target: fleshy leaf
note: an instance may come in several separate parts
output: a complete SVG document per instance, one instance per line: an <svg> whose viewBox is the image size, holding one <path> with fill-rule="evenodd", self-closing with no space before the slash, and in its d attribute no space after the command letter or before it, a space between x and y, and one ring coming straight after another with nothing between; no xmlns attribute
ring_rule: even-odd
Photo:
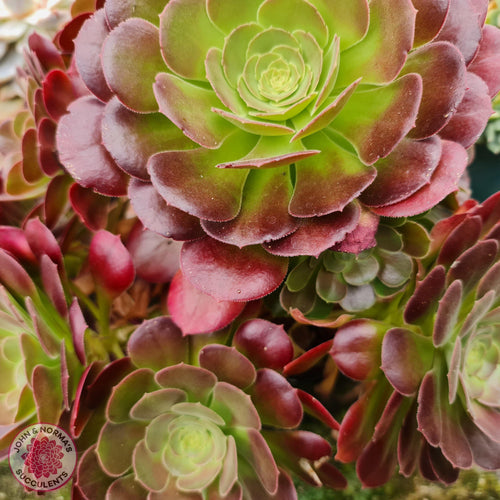
<svg viewBox="0 0 500 500"><path fill-rule="evenodd" d="M494 240L483 240L467 250L457 259L449 270L447 279L450 282L456 279L462 280L464 289L465 296L477 283L486 272L494 261L498 251L499 243Z"/></svg>
<svg viewBox="0 0 500 500"><path fill-rule="evenodd" d="M241 313L245 306L245 302L218 301L210 295L204 293L194 286L178 271L170 284L168 298L168 310L176 324L180 327L184 335L196 334L212 332L220 329L226 326L230 323Z"/></svg>
<svg viewBox="0 0 500 500"><path fill-rule="evenodd" d="M327 40L328 30L323 19L314 6L309 3L302 0L268 0L262 3L258 11L257 21L264 27L270 27L281 28L291 32L298 30L303 30L313 35L320 46L324 46Z"/></svg>
<svg viewBox="0 0 500 500"><path fill-rule="evenodd" d="M207 10L210 20L225 33L229 33L237 27L256 20L257 9L262 2L259 0L247 0L242 4L238 4L231 0L207 0Z"/></svg>
<svg viewBox="0 0 500 500"><path fill-rule="evenodd" d="M440 135L443 139L455 141L462 145L463 147L468 148L476 142L484 130L492 113L491 101L486 83L479 77L473 73L468 72L466 76L467 87L463 98L458 108L445 128L441 130Z"/></svg>
<svg viewBox="0 0 500 500"><path fill-rule="evenodd" d="M138 112L150 112L159 110L152 86L157 74L165 69L165 65L161 56L158 38L158 29L150 23L142 19L133 17L122 23L109 34L102 48L102 65L107 82L111 89L126 106ZM129 63L133 60L134 64Z"/></svg>
<svg viewBox="0 0 500 500"><path fill-rule="evenodd" d="M82 186L91 188L102 194L110 196L119 196L125 194L127 180L126 176L116 165L109 154L102 145L101 130L101 125L104 108L104 104L95 98L89 97L83 97L73 102L68 109L69 113L62 117L59 123L56 137L60 160L68 171Z"/></svg>
<svg viewBox="0 0 500 500"><path fill-rule="evenodd" d="M252 399L264 425L271 425L286 428L293 428L299 425L303 416L303 412L302 405L296 391L283 376L272 370L265 368L257 370L257 379L251 390Z"/></svg>
<svg viewBox="0 0 500 500"><path fill-rule="evenodd" d="M112 393L106 408L106 415L108 420L113 423L120 423L127 422L130 418L129 414L131 409L144 393L158 389L154 381L154 375L151 369L141 368L126 376L120 383L113 387Z"/></svg>
<svg viewBox="0 0 500 500"><path fill-rule="evenodd" d="M100 230L95 233L92 239L89 249L89 266L92 274L97 285L101 287L110 297L116 297L122 293L130 287L135 277L135 271L130 254L121 241L120 236L111 233L105 230Z"/></svg>
<svg viewBox="0 0 500 500"><path fill-rule="evenodd" d="M264 249L257 246L246 247L242 249L221 243L209 237L197 241L185 243L181 253L181 263L184 276L197 288L219 300L242 301L248 301L263 297L277 288L284 278L287 271L287 260L267 253Z"/></svg>
<svg viewBox="0 0 500 500"><path fill-rule="evenodd" d="M183 77L196 80L205 80L205 59L208 47L219 47L223 45L223 37L219 30L213 25L207 13L205 0L191 0L183 2L170 1L160 15L160 43L164 59L171 70Z"/></svg>
<svg viewBox="0 0 500 500"><path fill-rule="evenodd" d="M293 346L282 325L277 325L263 319L256 318L247 321L240 326L233 337L233 345L241 352L250 359L257 368L268 368L278 370L284 367L293 358Z"/></svg>
<svg viewBox="0 0 500 500"><path fill-rule="evenodd" d="M482 37L480 43L478 52L469 66L468 70L478 75L488 86L490 97L494 97L500 89L500 80L499 76L500 72L498 53L500 49L500 29L490 25L484 25L482 32Z"/></svg>
<svg viewBox="0 0 500 500"><path fill-rule="evenodd" d="M425 185L409 197L397 203L372 209L374 212L380 215L390 217L412 216L423 212L431 208L443 199L449 194L457 190L459 181L466 167L468 159L466 150L459 144L454 142L442 140L442 153L440 161L433 173L429 184Z"/></svg>
<svg viewBox="0 0 500 500"><path fill-rule="evenodd" d="M466 69L462 56L455 46L447 42L437 42L425 46L411 53L405 65L403 75L414 72L421 75L423 83L423 93L414 129L409 132L409 136L414 139L422 139L432 136L444 127L452 117L463 97L466 87Z"/></svg>
<svg viewBox="0 0 500 500"><path fill-rule="evenodd" d="M447 289L440 301L434 322L433 337L433 342L436 347L439 347L445 344L450 338L453 332L457 322L462 296L462 282L459 280L454 280Z"/></svg>
<svg viewBox="0 0 500 500"><path fill-rule="evenodd" d="M317 134L305 141L309 148L317 148L322 152L312 157L298 161L296 165L296 182L289 208L291 214L297 217L321 216L341 210L375 180L376 168L364 166L358 158L337 145L324 134Z"/></svg>
<svg viewBox="0 0 500 500"><path fill-rule="evenodd" d="M288 167L280 167L261 171L251 171L246 180L243 192L243 200L241 209L238 215L232 220L224 222L203 221L202 226L209 235L220 241L241 247L250 245L254 245L286 236L295 230L299 224L288 212L288 203L292 190L292 186Z"/></svg>
<svg viewBox="0 0 500 500"><path fill-rule="evenodd" d="M204 235L199 219L167 204L150 183L142 182L137 179L131 179L129 185L128 194L135 212L145 227L165 237L180 240L191 240L196 239Z"/></svg>
<svg viewBox="0 0 500 500"><path fill-rule="evenodd" d="M122 475L130 468L131 462L130 458L137 443L143 438L145 431L145 423L134 421L120 423L113 423L109 422L105 423L100 433L96 449L101 467L109 475L115 477Z"/></svg>
<svg viewBox="0 0 500 500"><path fill-rule="evenodd" d="M186 401L186 395L181 389L165 388L146 393L134 404L130 411L130 416L135 420L143 420L150 421L160 415L169 411L176 404Z"/></svg>
<svg viewBox="0 0 500 500"><path fill-rule="evenodd" d="M233 427L242 427L260 430L261 426L260 418L249 395L231 384L226 382L219 382L214 386L213 396L210 404L210 408L223 418L226 426Z"/></svg>
<svg viewBox="0 0 500 500"><path fill-rule="evenodd" d="M212 111L212 108L220 106L220 101L214 92L205 88L197 86L172 74L164 73L159 73L153 86L154 92L161 112L171 120L184 134L195 142L207 148L217 148L227 136L232 128L227 121Z"/></svg>
<svg viewBox="0 0 500 500"><path fill-rule="evenodd" d="M428 315L433 313L437 306L438 301L445 288L445 271L444 267L440 265L433 268L432 270L423 280L419 282L414 293L408 302L404 312L404 318L407 323L419 323L425 320Z"/></svg>
<svg viewBox="0 0 500 500"><path fill-rule="evenodd" d="M469 0L454 0L450 3L450 7L443 26L438 35L433 41L445 40L450 42L457 46L464 58L467 65L471 61L475 54L482 34L481 24L479 18L475 13Z"/></svg>
<svg viewBox="0 0 500 500"><path fill-rule="evenodd" d="M360 158L365 164L370 165L374 163L380 158L388 156L414 125L417 114L422 92L422 80L418 74L412 73L402 77L387 85L364 91L359 90L354 93L330 126L348 139L357 150Z"/></svg>
<svg viewBox="0 0 500 500"><path fill-rule="evenodd" d="M100 10L84 23L75 40L75 53L74 57L78 71L89 90L101 100L106 101L112 96L111 91L106 81L101 64L101 60L100 56L102 45L110 30L106 22L104 11Z"/></svg>
<svg viewBox="0 0 500 500"><path fill-rule="evenodd" d="M113 28L130 17L137 17L142 18L154 24L159 24L159 15L163 9L165 4L164 0L149 0L146 2L142 0L107 0L104 4L104 8L107 20L111 27Z"/></svg>
<svg viewBox="0 0 500 500"><path fill-rule="evenodd" d="M213 372L217 377L219 381L224 381L242 389L244 389L254 382L256 375L255 368L249 360L233 347L213 344L204 347L199 354L199 360L200 366Z"/></svg>
<svg viewBox="0 0 500 500"><path fill-rule="evenodd" d="M147 161L152 154L165 150L180 150L192 148L195 144L184 136L180 130L176 127L163 115L159 113L141 114L133 112L121 104L115 96L106 106L102 123L102 137L104 145L118 165L129 174L144 180L149 178L146 168Z"/></svg>
<svg viewBox="0 0 500 500"><path fill-rule="evenodd" d="M341 57L341 62L337 85L342 86L348 85L359 77L363 77L363 82L376 84L390 82L398 75L406 60L407 54L412 47L416 11L409 0L371 0L370 5L370 21L368 31L363 40L344 52Z"/></svg>
<svg viewBox="0 0 500 500"><path fill-rule="evenodd" d="M317 256L323 251L329 248L343 240L347 234L354 230L358 222L360 215L360 206L353 202L345 207L342 212L336 212L320 217L314 218L302 219L301 224L295 232L279 240L273 241L265 244L264 247L271 253L278 256L285 256L308 255Z"/></svg>
<svg viewBox="0 0 500 500"><path fill-rule="evenodd" d="M426 372L431 368L434 351L433 347L429 339L415 334L410 330L402 328L392 328L385 335L382 345L382 361L381 368L395 389L402 394L408 396L415 394Z"/></svg>
<svg viewBox="0 0 500 500"><path fill-rule="evenodd" d="M351 321L339 329L334 338L333 346L330 353L338 368L347 376L356 380L364 380L372 377L377 373L380 363L382 339L386 329L385 325L372 321L359 319Z"/></svg>
<svg viewBox="0 0 500 500"><path fill-rule="evenodd" d="M202 219L217 221L226 221L234 218L240 210L243 188L249 171L245 169L216 169L216 165L225 161L230 151L234 154L242 149L246 149L246 142L244 137L242 143L235 144L239 136L227 140L225 144L219 149L213 150L202 148L185 151L166 151L153 155L148 162L148 169L153 185L161 196L171 205L183 211Z"/></svg>
<svg viewBox="0 0 500 500"><path fill-rule="evenodd" d="M450 7L450 0L411 0L417 10L415 26L415 34L414 45L419 46L430 41L438 34L442 27Z"/></svg>
<svg viewBox="0 0 500 500"><path fill-rule="evenodd" d="M179 365L169 366L157 372L156 377L157 382L164 387L169 388L176 388L184 390L188 394L189 400L198 401L204 403L208 398L218 380L213 373L202 368L184 364L177 364Z"/></svg>
<svg viewBox="0 0 500 500"><path fill-rule="evenodd" d="M311 0L311 3L317 8L330 30L330 38L337 34L340 40L342 50L354 44L363 38L369 26L369 8L367 0L353 0L348 3L335 0Z"/></svg>
<svg viewBox="0 0 500 500"><path fill-rule="evenodd" d="M184 339L181 331L173 322L169 317L159 317L145 321L133 332L128 341L127 347L130 356L135 365L142 368L150 368L154 370L160 370L166 366L173 365L188 361L188 342Z"/></svg>

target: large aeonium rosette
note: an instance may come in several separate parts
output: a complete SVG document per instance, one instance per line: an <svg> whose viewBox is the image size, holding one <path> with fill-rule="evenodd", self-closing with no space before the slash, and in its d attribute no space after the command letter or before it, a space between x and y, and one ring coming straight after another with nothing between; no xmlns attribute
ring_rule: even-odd
<svg viewBox="0 0 500 500"><path fill-rule="evenodd" d="M75 42L75 64L93 96L76 99L58 125L57 145L61 161L78 182L103 194L127 194L146 227L177 239L192 240L183 247L183 270L194 285L221 300L245 300L260 297L277 287L284 276L288 255L317 255L355 231L364 209L387 216L411 215L427 210L456 188L467 161L466 149L478 138L491 112L490 98L498 91L497 55L493 47L499 32L491 26L483 29L487 1L356 0L347 3L337 0L256 0L241 2L226 0L121 1L109 0L84 24ZM252 274L245 266L250 260L258 270ZM199 271L202 255L205 273Z"/></svg>

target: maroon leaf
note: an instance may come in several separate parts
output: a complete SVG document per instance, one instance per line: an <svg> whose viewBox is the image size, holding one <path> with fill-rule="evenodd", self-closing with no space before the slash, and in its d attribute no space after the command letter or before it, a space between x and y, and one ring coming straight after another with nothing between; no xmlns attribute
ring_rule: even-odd
<svg viewBox="0 0 500 500"><path fill-rule="evenodd" d="M246 247L242 249L221 243L208 237L197 241L185 243L181 253L181 264L184 276L195 286L205 293L211 295L218 300L243 301L248 301L263 297L277 288L284 279L287 269L287 260L267 253L259 246Z"/></svg>
<svg viewBox="0 0 500 500"><path fill-rule="evenodd" d="M88 228L95 231L105 228L108 219L109 199L89 189L74 183L69 190L69 197L73 210L77 213ZM46 202L50 203L50 199Z"/></svg>
<svg viewBox="0 0 500 500"><path fill-rule="evenodd" d="M50 116L54 121L58 121L66 112L71 102L81 95L81 93L76 92L73 83L65 72L58 69L55 69L46 75L43 81L43 97L45 106Z"/></svg>
<svg viewBox="0 0 500 500"><path fill-rule="evenodd" d="M111 233L105 230L99 230L93 237L89 249L89 263L91 272L97 284L111 297L116 297L122 293L131 286L135 276L135 272L132 260L128 251L121 241L119 236Z"/></svg>
<svg viewBox="0 0 500 500"><path fill-rule="evenodd" d="M380 215L390 217L409 216L418 214L430 209L452 192L457 190L459 181L467 165L468 159L466 150L460 145L454 142L442 140L442 153L440 161L433 173L429 183L401 202L373 209L374 212Z"/></svg>
<svg viewBox="0 0 500 500"><path fill-rule="evenodd" d="M303 373L310 369L315 365L329 352L332 347L333 342L331 339L308 350L303 354L286 364L283 369L283 374L288 377Z"/></svg>
<svg viewBox="0 0 500 500"><path fill-rule="evenodd" d="M275 255L280 256L312 255L317 257L323 251L342 241L348 233L352 232L356 227L358 223L360 215L360 210L359 205L353 202L345 207L342 212L336 212L321 217L301 219L301 224L295 232L281 239L264 244L267 251Z"/></svg>
<svg viewBox="0 0 500 500"><path fill-rule="evenodd" d="M36 258L28 242L25 232L20 228L12 226L0 226L0 247L21 261L26 261L35 264L36 262Z"/></svg>
<svg viewBox="0 0 500 500"><path fill-rule="evenodd" d="M199 354L199 360L200 366L213 372L217 377L219 381L224 381L237 387L244 389L254 382L256 375L255 369L251 362L234 348L223 345L212 344L204 347Z"/></svg>
<svg viewBox="0 0 500 500"><path fill-rule="evenodd" d="M386 326L384 324L362 319L349 321L346 325L340 327L335 335L331 352L332 357L340 370L346 375L356 380L363 380L373 377L377 372L380 366L381 360L381 348L382 340L386 330Z"/></svg>
<svg viewBox="0 0 500 500"><path fill-rule="evenodd" d="M372 437L375 425L382 413L388 399L393 390L389 383L385 382L374 381L364 392L358 400L350 407L342 420L338 438L336 459L342 462L347 463L354 461L359 457Z"/></svg>
<svg viewBox="0 0 500 500"><path fill-rule="evenodd" d="M262 368L257 371L257 378L255 383L251 389L251 397L264 425L271 425L284 428L293 428L299 425L303 416L303 412L302 405L296 391L283 376L273 370L266 368Z"/></svg>
<svg viewBox="0 0 500 500"><path fill-rule="evenodd" d="M184 335L196 334L213 332L222 328L229 324L241 313L245 306L245 302L219 301L195 287L178 271L171 282L168 295L168 309L174 321L182 330Z"/></svg>
<svg viewBox="0 0 500 500"><path fill-rule="evenodd" d="M58 243L54 235L39 219L30 219L25 226L25 232L27 240L34 254L40 259L43 255L47 255L62 271L62 253Z"/></svg>
<svg viewBox="0 0 500 500"><path fill-rule="evenodd" d="M237 330L233 338L233 345L241 352L250 359L257 368L268 368L276 370L282 369L293 358L293 346L289 337L286 333L282 325L277 325L263 319L257 318L244 322Z"/></svg>
<svg viewBox="0 0 500 500"><path fill-rule="evenodd" d="M484 25L482 32L482 37L480 43L478 52L469 66L468 70L476 74L487 84L491 99L497 94L500 89L500 62L498 56L500 49L500 31L497 27L489 25Z"/></svg>
<svg viewBox="0 0 500 500"><path fill-rule="evenodd" d="M92 188L99 193L111 196L118 196L126 193L127 176L118 168L109 154L102 145L101 130L101 124L104 106L100 101L92 97L82 97L72 103L69 107L69 114L63 116L59 122L56 139L61 162L75 179L83 186Z"/></svg>
<svg viewBox="0 0 500 500"><path fill-rule="evenodd" d="M433 335L433 342L436 347L440 347L449 341L454 331L455 326L456 326L461 304L463 287L461 280L454 280L447 289L440 301L434 322Z"/></svg>
<svg viewBox="0 0 500 500"><path fill-rule="evenodd" d="M100 99L106 102L112 95L105 79L101 64L101 53L102 45L110 30L106 22L104 10L99 10L94 15L84 22L74 42L75 46L75 60L78 71L89 90Z"/></svg>
<svg viewBox="0 0 500 500"><path fill-rule="evenodd" d="M415 394L426 372L431 368L433 359L434 351L432 344L428 338L418 335L407 329L401 328L392 328L385 335L382 345L382 363L381 367L390 382L397 391L404 395L409 396Z"/></svg>
<svg viewBox="0 0 500 500"><path fill-rule="evenodd" d="M482 222L480 216L472 216L466 218L451 231L442 245L437 261L437 263L448 267L466 250L475 244L479 238L482 227Z"/></svg>
<svg viewBox="0 0 500 500"><path fill-rule="evenodd" d="M481 24L469 0L453 0L453 4L450 8L446 17L444 25L434 41L444 40L453 43L461 52L467 64L471 61L475 54L482 34Z"/></svg>
<svg viewBox="0 0 500 500"><path fill-rule="evenodd" d="M423 82L423 92L415 126L409 133L410 138L421 139L434 135L446 125L462 100L466 87L466 70L462 55L456 47L448 42L437 42L426 45L410 54L404 68L404 74L415 72L421 75Z"/></svg>
<svg viewBox="0 0 500 500"><path fill-rule="evenodd" d="M159 113L152 113L144 114L134 112L122 105L115 96L106 106L102 123L102 137L104 145L116 162L118 166L124 170L130 175L145 180L150 179L146 167L147 161L151 155L160 151L169 150L187 149L193 147L194 143L185 137L182 132L163 115Z"/></svg>
<svg viewBox="0 0 500 500"><path fill-rule="evenodd" d="M450 0L412 0L412 2L417 11L415 30L414 46L418 46L430 41L435 37L442 28L450 6Z"/></svg>
<svg viewBox="0 0 500 500"><path fill-rule="evenodd" d="M301 402L303 403L304 409L308 414L312 415L319 420L334 430L338 430L340 427L340 425L331 414L315 397L308 393L300 389L297 389L297 393Z"/></svg>
<svg viewBox="0 0 500 500"><path fill-rule="evenodd" d="M440 135L443 139L454 141L462 145L463 147L468 148L475 143L482 133L489 119L493 112L491 103L491 99L488 93L488 87L482 79L473 73L468 72L466 80L467 86L464 97L448 124L441 130Z"/></svg>
<svg viewBox="0 0 500 500"><path fill-rule="evenodd" d="M439 299L445 288L445 268L440 265L433 268L429 274L421 281L418 284L414 293L407 304L404 313L404 318L407 323L419 323L425 320L428 314L432 314L436 307Z"/></svg>
<svg viewBox="0 0 500 500"><path fill-rule="evenodd" d="M137 276L151 283L167 283L171 280L179 268L180 264L180 252L182 244L171 239L166 238L154 232L144 228L139 221L134 226L126 242L126 246L131 256L136 272Z"/></svg>
<svg viewBox="0 0 500 500"><path fill-rule="evenodd" d="M158 73L166 69L165 64L161 55L158 28L144 19L133 17L128 19L112 30L103 43L101 55L102 67L108 85L124 105L138 112L149 112L158 111L158 106L153 90L153 84ZM135 64L129 64L132 59Z"/></svg>
<svg viewBox="0 0 500 500"><path fill-rule="evenodd" d="M499 243L494 240L484 240L479 242L475 245L464 252L454 263L448 273L447 279L449 283L456 279L463 280L464 296L473 288L484 275L495 260L499 247Z"/></svg>
<svg viewBox="0 0 500 500"><path fill-rule="evenodd" d="M167 205L166 201L160 196L156 190L150 183L142 182L137 179L130 179L128 194L133 207L143 225L149 229L166 237L178 240L191 240L199 238L205 234L200 225L199 219L184 212L172 206Z"/></svg>
<svg viewBox="0 0 500 500"><path fill-rule="evenodd" d="M0 250L0 281L3 285L24 297L28 296L35 297L37 293L35 285L26 271L9 253L4 250Z"/></svg>
<svg viewBox="0 0 500 500"><path fill-rule="evenodd" d="M134 332L130 337L127 346L130 357L135 365L142 368L150 368L156 371L160 370L165 367L188 361L189 347L188 342L183 336L181 331L170 318L164 316L144 321Z"/></svg>
<svg viewBox="0 0 500 500"><path fill-rule="evenodd" d="M47 255L42 255L41 262L41 276L44 290L53 304L58 313L62 318L66 319L68 314L68 308L65 294L58 270L57 265L51 261Z"/></svg>

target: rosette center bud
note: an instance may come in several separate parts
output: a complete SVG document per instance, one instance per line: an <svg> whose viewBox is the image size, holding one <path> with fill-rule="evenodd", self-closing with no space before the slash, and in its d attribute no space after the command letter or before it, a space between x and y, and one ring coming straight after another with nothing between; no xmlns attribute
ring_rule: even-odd
<svg viewBox="0 0 500 500"><path fill-rule="evenodd" d="M483 332L471 340L464 362L464 371L470 396L474 399L481 399L487 394L492 392L496 393L495 387L498 383L498 377L500 373L500 357L498 340L491 336L489 330L488 333Z"/></svg>

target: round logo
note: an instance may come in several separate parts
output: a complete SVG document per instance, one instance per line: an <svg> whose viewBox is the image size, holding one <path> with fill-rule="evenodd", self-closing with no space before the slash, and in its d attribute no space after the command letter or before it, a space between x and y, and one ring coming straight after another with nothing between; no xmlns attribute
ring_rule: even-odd
<svg viewBox="0 0 500 500"><path fill-rule="evenodd" d="M27 427L17 434L9 447L9 463L12 473L18 482L28 488L38 491L46 491L58 489L69 481L74 471L76 464L76 450L73 440L63 429L55 425L39 423Z"/></svg>

